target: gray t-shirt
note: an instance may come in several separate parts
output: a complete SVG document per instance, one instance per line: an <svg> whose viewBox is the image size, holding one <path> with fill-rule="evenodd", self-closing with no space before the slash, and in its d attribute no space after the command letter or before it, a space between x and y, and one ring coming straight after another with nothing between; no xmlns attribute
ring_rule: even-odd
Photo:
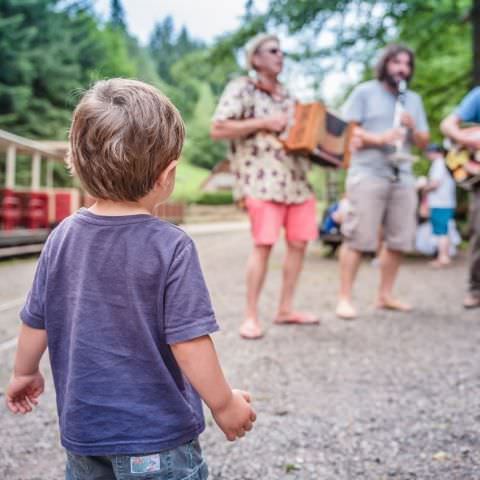
<svg viewBox="0 0 480 480"><path fill-rule="evenodd" d="M393 128L396 97L384 87L382 83L377 80L372 80L361 84L354 89L343 107L343 115L346 120L355 122L368 132L381 133ZM377 177L391 179L393 171L391 158L392 148L386 147L372 147L359 150L353 154L348 174L347 182L351 182L363 177ZM412 91L408 90L405 96L405 109L413 118L417 130L421 132L428 132L428 125L422 101L419 95ZM399 180L404 183L413 183L412 166L410 162L403 162L399 164ZM412 140L408 134L402 151L409 152L412 146Z"/></svg>
<svg viewBox="0 0 480 480"><path fill-rule="evenodd" d="M204 419L199 395L181 372L169 345L210 334L218 329L194 244L182 230L150 215L100 216L83 209L62 222L51 234L40 257L33 285L21 314L23 322L33 328L46 329L51 364L55 386L62 445L78 455L144 454L174 448L197 437L204 430Z"/></svg>

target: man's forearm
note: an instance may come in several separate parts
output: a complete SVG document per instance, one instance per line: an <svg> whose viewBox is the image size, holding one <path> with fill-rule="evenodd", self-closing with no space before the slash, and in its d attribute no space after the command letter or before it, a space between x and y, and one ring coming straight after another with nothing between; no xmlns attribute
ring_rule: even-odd
<svg viewBox="0 0 480 480"><path fill-rule="evenodd" d="M377 133L369 132L360 127L355 127L354 134L358 136L361 140L363 148L368 147L379 147L383 146L383 139L381 134Z"/></svg>
<svg viewBox="0 0 480 480"><path fill-rule="evenodd" d="M14 375L17 376L32 375L38 371L40 360L47 347L47 335L45 330L37 329L32 328L22 323L21 329L19 335L14 368Z"/></svg>
<svg viewBox="0 0 480 480"><path fill-rule="evenodd" d="M448 137L456 141L460 141L459 137L461 134L460 121L459 117L455 114L451 114L442 121L440 125L440 129L443 134Z"/></svg>
<svg viewBox="0 0 480 480"><path fill-rule="evenodd" d="M260 118L258 119L236 120L227 120L214 122L211 129L211 137L216 140L222 140L220 139L231 140L245 137L264 128L264 120Z"/></svg>
<svg viewBox="0 0 480 480"><path fill-rule="evenodd" d="M382 147L389 144L395 144L395 134L393 129L382 133L377 133L369 132L359 127L356 128L355 134L359 136L362 142L363 148L367 147ZM421 132L413 131L412 138L414 143L418 148L422 149L427 146L429 139L429 132Z"/></svg>

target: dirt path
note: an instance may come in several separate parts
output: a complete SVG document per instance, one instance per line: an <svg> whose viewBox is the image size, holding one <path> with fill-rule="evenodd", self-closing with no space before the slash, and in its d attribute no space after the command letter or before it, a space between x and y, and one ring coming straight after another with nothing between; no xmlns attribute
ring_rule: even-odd
<svg viewBox="0 0 480 480"><path fill-rule="evenodd" d="M253 434L234 445L226 442L207 414L208 426L201 439L213 479L243 480L306 479L318 480L383 479L410 479L433 480L480 479L480 311L465 312L460 307L465 279L465 260L459 260L454 267L441 272L430 270L424 260L409 260L400 275L398 293L417 306L415 313L408 315L375 312L371 306L379 272L366 262L362 267L356 292L362 317L350 323L336 320L333 313L337 276L337 262L321 257L318 245L310 250L298 294L298 307L318 313L323 320L319 327L271 326L280 284L282 246L275 250L262 302L262 312L267 331L265 339L253 342L241 341L236 332L242 317L244 289L244 266L249 247L248 232L194 235L222 330L214 338L231 384L252 391L259 417ZM63 453L58 443L53 391L50 378L46 394L35 415L17 419L0 407L0 478L11 480L54 480L63 477ZM3 303L23 295L31 282L34 260L0 265L0 296ZM0 310L0 342L7 342L16 327L16 307L6 311ZM2 388L12 364L12 348L0 349L0 379Z"/></svg>

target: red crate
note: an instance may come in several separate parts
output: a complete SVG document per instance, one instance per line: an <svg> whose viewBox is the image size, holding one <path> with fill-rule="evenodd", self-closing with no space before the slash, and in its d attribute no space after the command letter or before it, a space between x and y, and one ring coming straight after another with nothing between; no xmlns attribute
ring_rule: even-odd
<svg viewBox="0 0 480 480"><path fill-rule="evenodd" d="M21 222L22 216L22 204L21 200L17 194L11 190L5 189L2 193L2 197L0 207L0 217L3 230L12 230L19 227Z"/></svg>
<svg viewBox="0 0 480 480"><path fill-rule="evenodd" d="M48 203L49 199L47 194L43 192L32 192L27 195L27 202L24 214L26 227L30 229L49 228L48 213Z"/></svg>

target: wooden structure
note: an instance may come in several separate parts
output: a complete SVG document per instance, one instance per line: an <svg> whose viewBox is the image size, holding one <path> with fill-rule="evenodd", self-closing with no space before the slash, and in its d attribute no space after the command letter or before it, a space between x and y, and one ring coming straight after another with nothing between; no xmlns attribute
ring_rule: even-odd
<svg viewBox="0 0 480 480"><path fill-rule="evenodd" d="M200 187L202 191L207 192L228 191L232 191L235 181L235 177L231 170L230 162L228 159L224 159L216 164L212 170L209 176L203 182Z"/></svg>
<svg viewBox="0 0 480 480"><path fill-rule="evenodd" d="M4 183L0 189L0 257L8 256L23 253L33 253L41 250L42 246L52 227L79 207L81 203L81 194L77 188L54 188L53 169L54 162L63 162L64 154L48 148L41 142L31 140L0 129L0 153L5 155ZM31 157L31 176L30 185L19 186L16 179L17 173L17 155L25 155ZM46 174L42 182L42 162L46 162Z"/></svg>
<svg viewBox="0 0 480 480"><path fill-rule="evenodd" d="M50 231L61 221L82 206L89 204L88 196L79 188L58 188L54 184L53 166L55 162L64 163L68 142L36 141L19 136L0 129L0 154L5 156L4 185L0 185L0 258L19 254L39 252ZM184 204L176 202L159 205L154 212L161 218L174 223L182 223L184 216ZM29 186L20 186L16 180L17 174L17 155L24 155L31 158L31 180ZM46 162L46 168L42 169L43 162Z"/></svg>

